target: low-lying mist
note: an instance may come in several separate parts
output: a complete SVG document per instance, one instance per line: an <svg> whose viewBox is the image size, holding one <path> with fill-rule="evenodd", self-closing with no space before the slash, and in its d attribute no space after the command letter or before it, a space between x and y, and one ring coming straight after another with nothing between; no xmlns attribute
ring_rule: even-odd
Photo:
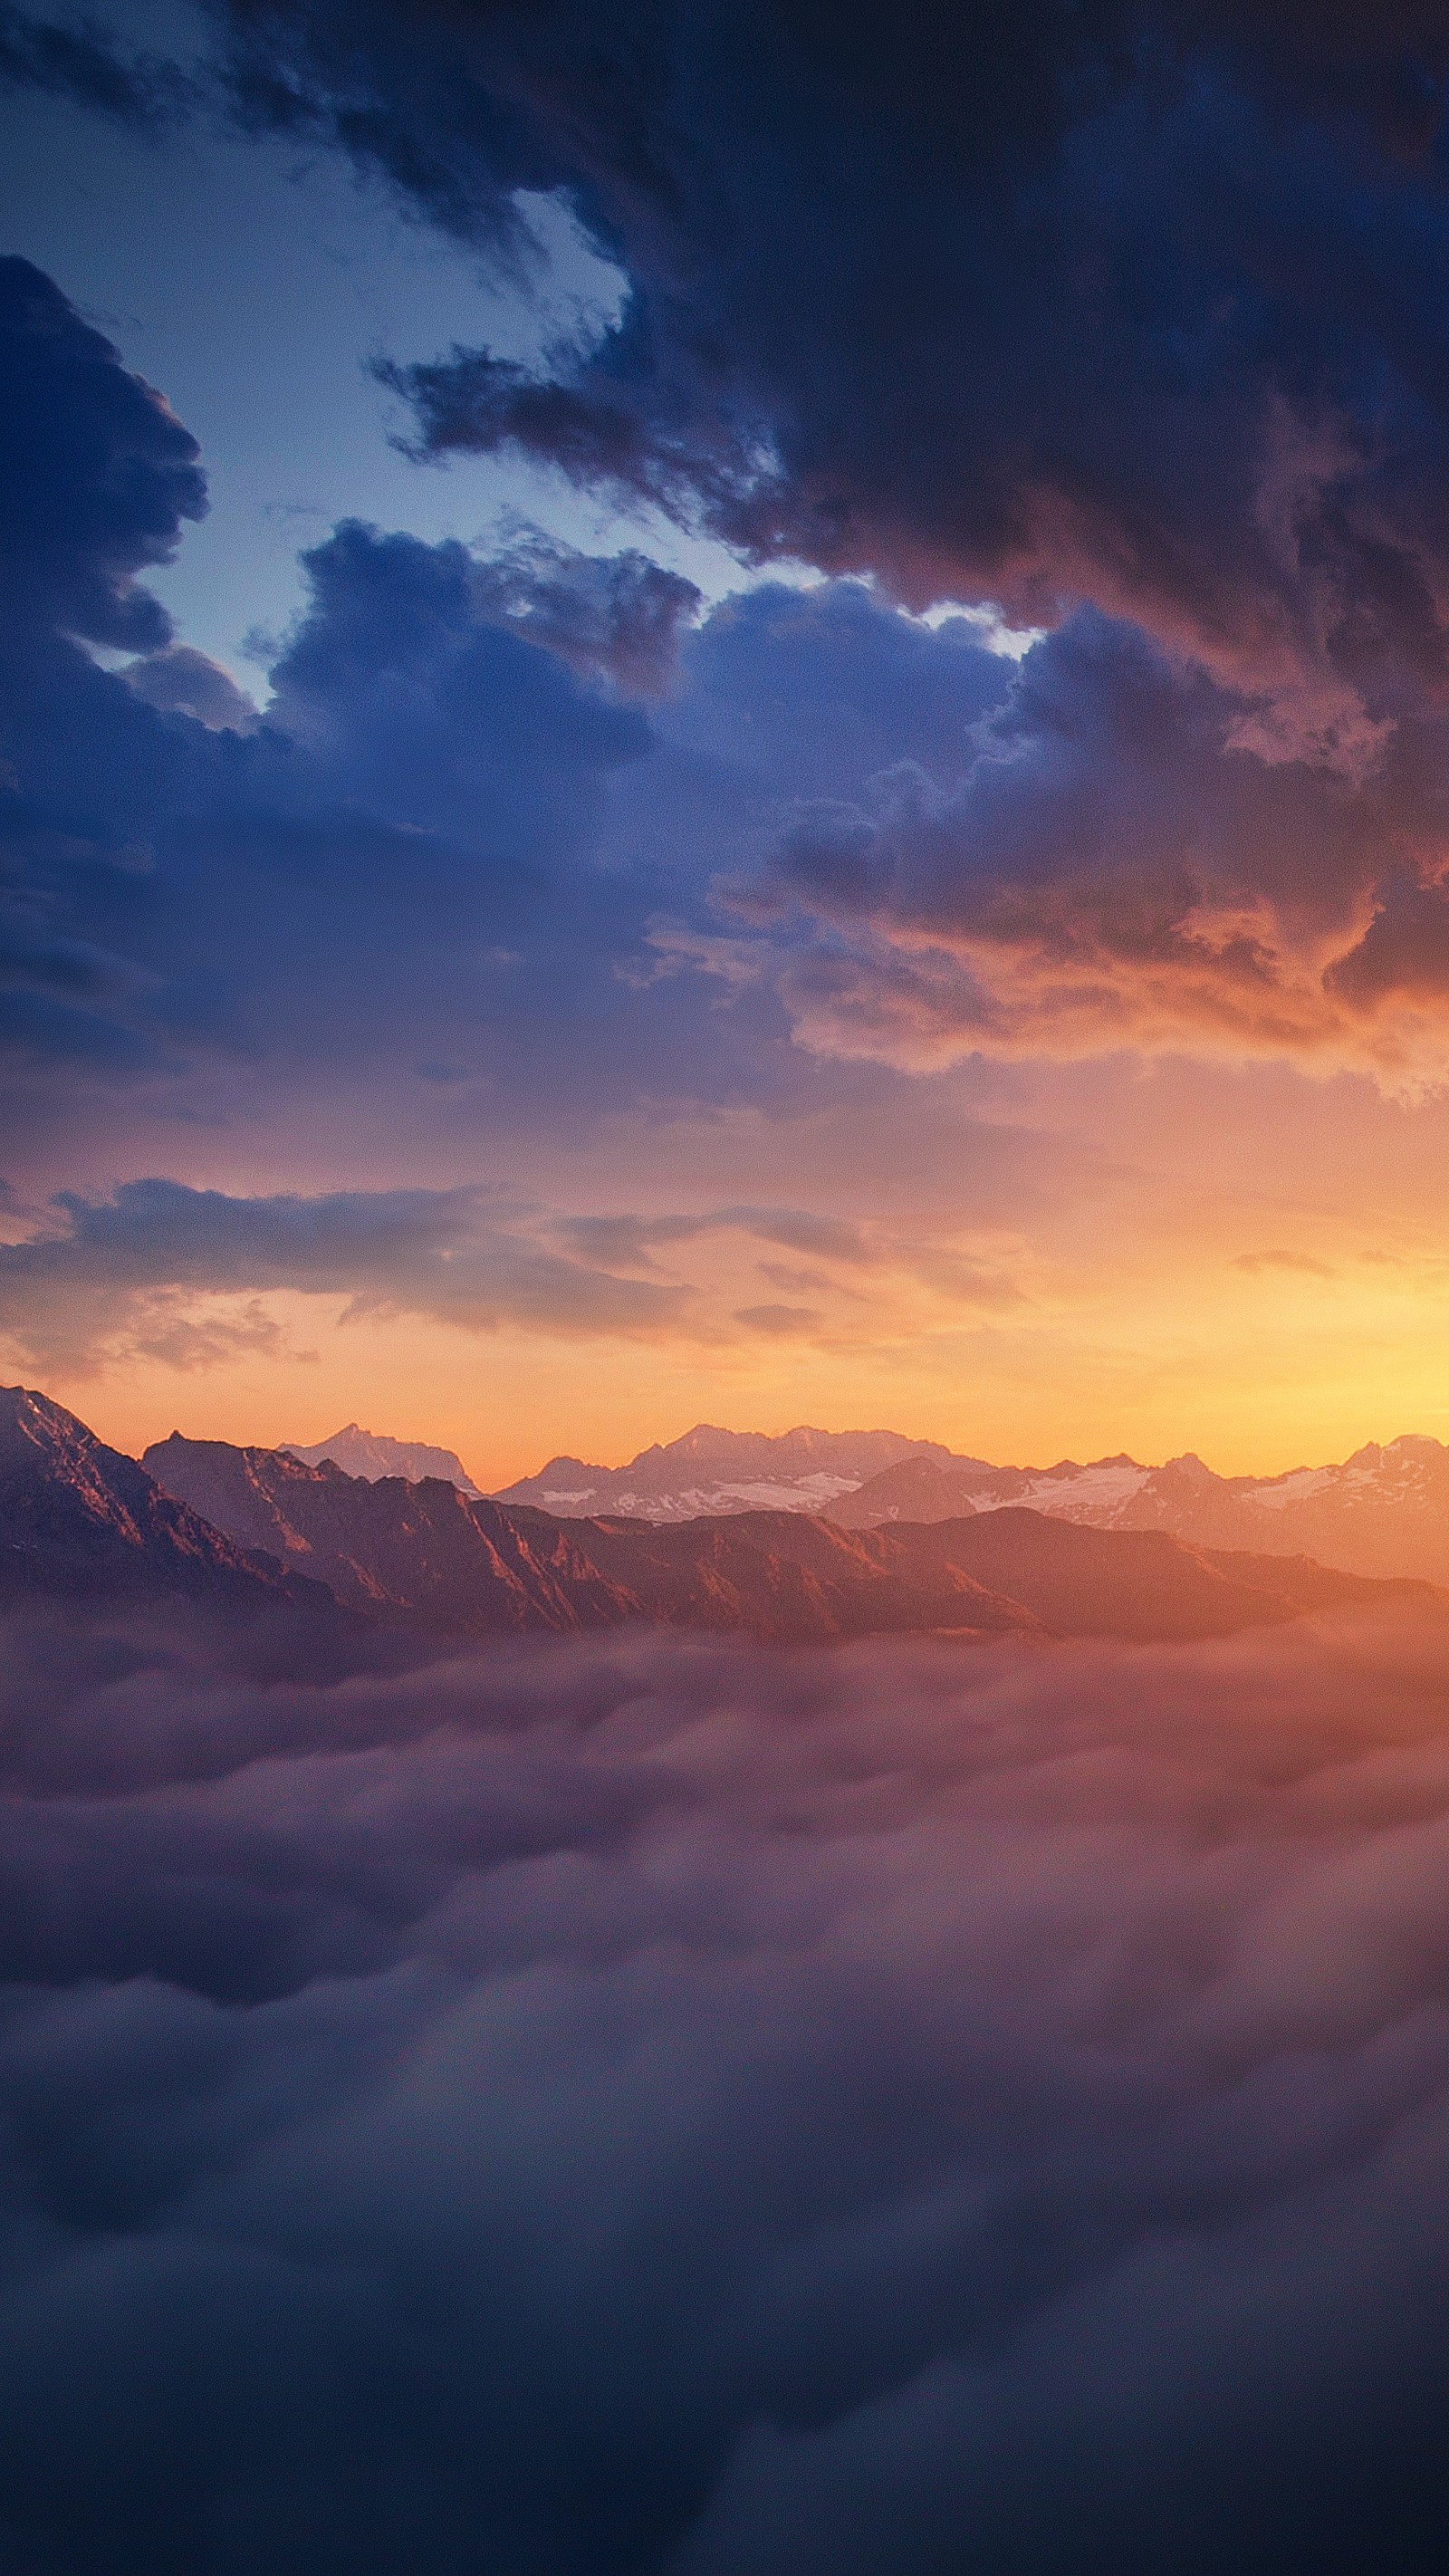
<svg viewBox="0 0 1449 2576"><path fill-rule="evenodd" d="M1268 1630L1205 1648L878 1645L790 1655L669 1636L491 1646L447 1663L288 1677L285 1656L205 1636L29 1622L4 1634L0 1797L0 2569L32 2576L900 2576L1246 2576L1443 2568L1449 2539L1449 1623Z"/></svg>

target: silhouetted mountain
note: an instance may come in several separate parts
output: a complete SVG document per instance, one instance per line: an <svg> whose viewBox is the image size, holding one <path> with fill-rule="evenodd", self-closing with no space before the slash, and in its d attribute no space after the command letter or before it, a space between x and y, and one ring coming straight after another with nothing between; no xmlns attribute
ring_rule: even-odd
<svg viewBox="0 0 1449 2576"><path fill-rule="evenodd" d="M1421 1585L1378 1585L1301 1564L1192 1548L1161 1532L1108 1533L1065 1525L1028 1509L852 1533L811 1514L759 1511L665 1523L609 1516L564 1521L529 1507L468 1499L444 1481L352 1480L329 1462L312 1468L290 1454L172 1438L145 1453L155 1478L235 1538L327 1582L345 1604L475 1634L528 1629L576 1630L644 1621L804 1642L890 1632L1105 1634L1161 1639L1212 1636L1322 1608L1429 1595Z"/></svg>
<svg viewBox="0 0 1449 2576"><path fill-rule="evenodd" d="M762 1510L826 1511L834 1500L900 1460L920 1456L947 1460L951 1454L939 1443L912 1440L888 1431L828 1433L803 1426L780 1436L737 1433L699 1424L676 1441L651 1446L621 1469L605 1469L565 1455L553 1459L541 1472L500 1491L493 1499L509 1505L528 1504L562 1517L618 1515L662 1522Z"/></svg>
<svg viewBox="0 0 1449 2576"><path fill-rule="evenodd" d="M132 1459L106 1446L77 1418L41 1394L15 1387L0 1391L0 1602L66 1600L141 1604L180 1597L221 1608L256 1611L308 1597L331 1610L328 1595L287 1582L276 1565L263 1562L161 1487Z"/></svg>
<svg viewBox="0 0 1449 2576"><path fill-rule="evenodd" d="M328 1439L309 1445L286 1442L278 1445L296 1458L314 1465L330 1460L347 1474L371 1481L400 1476L411 1481L442 1477L470 1496L481 1492L452 1450L421 1442L407 1442L366 1430L353 1422Z"/></svg>
<svg viewBox="0 0 1449 2576"><path fill-rule="evenodd" d="M1449 1449L1430 1437L1406 1435L1386 1445L1368 1444L1340 1465L1291 1471L1275 1478L1219 1477L1192 1453L1149 1469L1122 1455L1082 1465L1066 1460L1047 1470L986 1467L981 1461L938 1457L898 1461L826 1507L830 1517L845 1527L863 1529L894 1521L928 1522L1020 1504L1070 1521L1115 1530L1162 1529L1191 1542L1276 1556L1301 1554L1370 1577L1409 1574L1434 1582L1449 1582Z"/></svg>

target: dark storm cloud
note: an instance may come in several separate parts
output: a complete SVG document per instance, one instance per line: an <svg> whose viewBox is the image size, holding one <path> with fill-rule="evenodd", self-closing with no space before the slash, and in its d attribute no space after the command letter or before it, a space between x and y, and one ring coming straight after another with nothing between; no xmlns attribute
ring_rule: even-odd
<svg viewBox="0 0 1449 2576"><path fill-rule="evenodd" d="M642 947L638 900L592 868L607 782L650 750L649 727L612 684L592 686L568 662L640 687L659 683L693 588L629 556L595 564L534 547L486 568L459 545L429 546L346 523L305 558L311 604L281 653L266 721L205 658L171 642L169 621L137 577L172 554L184 519L205 506L194 441L36 270L12 261L0 273L0 540L9 582L0 627L0 900L7 1054L43 1074L68 1062L81 1080L165 1079L207 1060L256 1067L279 1053L325 1062L451 1056L476 1074L491 1049L524 1088L555 1060L551 1013L571 1019L588 992L599 1023L624 1016L611 955ZM75 637L140 653L124 671L100 669ZM525 998L507 987L522 942L533 958ZM678 1013L674 996L659 996L655 1019Z"/></svg>
<svg viewBox="0 0 1449 2576"><path fill-rule="evenodd" d="M280 1084L362 1070L408 1083L443 1064L459 1084L482 1084L504 1122L602 1113L619 1104L757 1099L791 1087L787 1020L766 991L716 1012L695 970L662 974L648 925L659 912L705 924L710 876L764 849L781 800L815 791L827 771L852 790L892 751L957 757L972 722L1002 696L1009 667L960 633L933 638L858 591L737 603L700 629L695 587L632 550L592 559L522 531L492 559L347 522L303 558L309 605L277 657L262 717L222 671L179 642L137 576L170 553L204 493L191 438L38 273L15 262L0 320L2 445L14 468L0 534L12 563L0 747L4 1045L18 1085L7 1117L17 1130L71 1087L147 1085L164 1101L203 1072L261 1102ZM121 671L100 668L75 639L77 631L145 648Z"/></svg>
<svg viewBox="0 0 1449 2576"><path fill-rule="evenodd" d="M496 238L517 188L565 187L632 279L633 303L597 351L538 378L486 350L459 350L406 374L428 452L513 450L556 461L586 485L701 520L747 553L886 572L910 598L992 594L1024 618L1053 620L1074 596L1135 617L1269 702L1277 730L1351 763L1362 755L1366 709L1403 684L1442 685L1445 201L1442 186L1443 27L1425 10L1257 16L1233 7L864 8L649 6L626 15L567 0L521 14L437 5L401 14L367 0L235 0L236 75L253 110L337 139L455 233Z"/></svg>
<svg viewBox="0 0 1449 2576"><path fill-rule="evenodd" d="M563 188L632 281L619 326L541 375L487 351L456 350L390 379L412 396L422 451L546 457L591 489L707 527L747 556L870 571L909 600L994 598L1020 623L1055 627L1091 602L1055 658L1045 646L987 756L928 761L921 792L821 775L780 843L783 870L836 928L763 978L809 1045L925 1066L976 1047L1191 1045L1367 1062L1404 1084L1439 1076L1423 1026L1439 987L1446 576L1444 413L1449 232L1442 103L1449 52L1432 11L1250 13L1234 7L847 10L657 5L627 17L568 0L520 15L446 6L399 14L365 0L283 0L230 11L248 112L335 139L448 229L484 241L507 237L517 188ZM685 669L718 683L722 653L694 638ZM707 786L696 797L699 846L722 836ZM878 751L881 774L920 754L903 741Z"/></svg>
<svg viewBox="0 0 1449 2576"><path fill-rule="evenodd" d="M156 392L125 370L113 345L81 320L51 281L23 259L0 258L0 333L5 389L0 405L0 548L7 570L4 631L60 628L105 646L142 651L166 644L171 630L164 610L137 582L138 573L172 559L184 520L201 517L207 504L197 445Z"/></svg>
<svg viewBox="0 0 1449 2576"><path fill-rule="evenodd" d="M195 85L175 63L156 53L120 42L92 21L65 24L7 5L0 8L0 87L31 90L62 98L142 131L162 129L199 103Z"/></svg>
<svg viewBox="0 0 1449 2576"><path fill-rule="evenodd" d="M664 1103L788 1102L812 1077L789 1046L919 1068L971 1052L1187 1044L1369 1064L1393 1081L1432 1079L1445 725L1423 706L1359 724L1356 752L1327 700L1312 738L1283 734L1281 706L1224 687L1128 627L1083 611L1014 662L962 615L928 630L858 582L760 590L701 617L695 588L632 550L594 559L522 531L493 558L347 522L304 557L309 604L276 661L266 714L170 632L139 576L167 556L205 496L190 437L37 272L11 262L0 411L13 478L0 536L17 569L8 602L0 811L5 1048L21 1082L177 1090L206 1066L241 1095L353 1071L482 1086L505 1125ZM75 634L145 647L122 673L98 668Z"/></svg>
<svg viewBox="0 0 1449 2576"><path fill-rule="evenodd" d="M804 1035L828 1049L927 1063L977 1048L1074 1053L1110 1045L1187 1046L1374 1063L1391 1079L1416 1067L1413 1007L1442 990L1445 723L1435 715L1402 721L1361 779L1326 763L1264 757L1235 698L1161 653L1142 634L1084 611L1026 652L1001 703L973 725L952 772L908 758L881 768L855 792L782 800L772 845L751 874L720 880L723 905L769 926L760 970L772 973ZM1429 1031L1420 1067L1433 1079L1440 1062Z"/></svg>
<svg viewBox="0 0 1449 2576"><path fill-rule="evenodd" d="M562 1256L527 1230L527 1212L509 1208L479 1189L403 1190L242 1198L150 1178L126 1183L104 1202L62 1194L48 1206L42 1231L0 1247L0 1331L41 1364L84 1365L98 1356L141 1350L191 1366L206 1361L205 1333L173 1312L177 1298L286 1290L348 1298L348 1318L370 1313L422 1315L476 1332L515 1322L558 1334L649 1336L677 1327L686 1298L678 1287L616 1277L606 1268ZM274 1339L277 1329L257 1313L240 1327L241 1342ZM167 1350L167 1332L183 1334L174 1353Z"/></svg>
<svg viewBox="0 0 1449 2576"><path fill-rule="evenodd" d="M0 2306L0 2534L13 2563L85 2575L483 2568L750 2570L1113 2576L1333 2576L1376 2563L1421 2576L1444 2561L1449 1967L1441 1892L1449 1826L1442 1631L1295 1633L1180 1654L872 1649L791 1659L658 1639L490 1654L422 1671L248 1680L253 1647L36 1628L10 1631L0 1684L3 2176L7 2261Z"/></svg>

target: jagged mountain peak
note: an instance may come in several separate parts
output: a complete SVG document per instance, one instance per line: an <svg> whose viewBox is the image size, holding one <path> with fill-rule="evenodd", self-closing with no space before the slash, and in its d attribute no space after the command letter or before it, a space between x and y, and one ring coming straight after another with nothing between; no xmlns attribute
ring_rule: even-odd
<svg viewBox="0 0 1449 2576"><path fill-rule="evenodd" d="M220 1607L256 1610L296 1596L276 1565L253 1554L161 1488L136 1460L108 1446L76 1416L35 1389L0 1388L0 1600L63 1596L91 1603L109 1600L146 1601L182 1595Z"/></svg>
<svg viewBox="0 0 1449 2576"><path fill-rule="evenodd" d="M436 1477L473 1496L481 1492L453 1450L431 1443L407 1441L366 1429L354 1421L321 1441L309 1444L289 1442L280 1445L283 1451L311 1466L330 1461L345 1473L372 1482L399 1476L414 1482Z"/></svg>

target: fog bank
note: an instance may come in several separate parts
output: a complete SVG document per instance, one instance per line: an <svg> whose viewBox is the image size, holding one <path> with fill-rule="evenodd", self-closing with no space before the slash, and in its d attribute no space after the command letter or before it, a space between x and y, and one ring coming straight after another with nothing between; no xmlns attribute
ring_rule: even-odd
<svg viewBox="0 0 1449 2576"><path fill-rule="evenodd" d="M0 1697L0 2210L0 2567L22 2571L473 2576L923 2576L1440 2568L1449 2542L1442 2432L1449 2350L1449 1632L1408 1624L1280 1631L1193 1650L878 1645L790 1656L675 1637L510 1645L418 1670L268 1679L199 1641L12 1629Z"/></svg>

